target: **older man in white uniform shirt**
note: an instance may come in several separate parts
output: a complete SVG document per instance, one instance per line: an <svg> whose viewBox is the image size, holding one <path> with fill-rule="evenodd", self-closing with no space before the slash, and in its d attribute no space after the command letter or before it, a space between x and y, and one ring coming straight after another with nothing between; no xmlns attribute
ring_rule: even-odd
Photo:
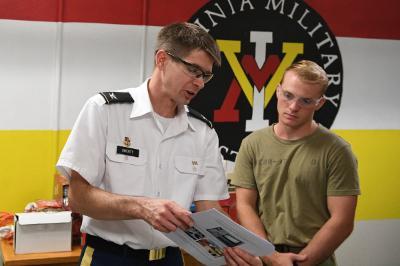
<svg viewBox="0 0 400 266"><path fill-rule="evenodd" d="M145 81L141 86L120 91L101 93L89 99L80 114L74 126L57 164L59 171L70 178L69 202L72 209L84 215L81 231L87 232L87 241L82 251L80 265L182 265L182 258L179 249L160 232L171 232L179 228L186 229L193 225L189 210L193 201L197 210L205 210L211 208L220 208L218 201L229 197L218 147L218 137L210 122L201 115L186 106L212 77L212 69L214 64L220 65L220 55L217 45L210 35L198 26L188 23L176 23L165 27L159 32L155 54L155 66L151 78ZM228 263L236 264L235 260L240 263L244 259L254 260L254 257L239 251L227 249L226 254Z"/></svg>

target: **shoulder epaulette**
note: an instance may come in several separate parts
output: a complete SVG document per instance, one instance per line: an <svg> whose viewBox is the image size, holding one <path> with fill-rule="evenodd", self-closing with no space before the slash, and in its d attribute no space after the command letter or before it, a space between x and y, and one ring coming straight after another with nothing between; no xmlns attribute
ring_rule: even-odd
<svg viewBox="0 0 400 266"><path fill-rule="evenodd" d="M210 121L206 118L200 113L192 108L188 106L188 109L189 113L188 111L189 116L191 116L195 118L200 120L205 123L211 128L213 128L213 125L211 121Z"/></svg>
<svg viewBox="0 0 400 266"><path fill-rule="evenodd" d="M129 92L100 92L99 94L105 99L106 103L106 104L123 103L133 103L134 101Z"/></svg>

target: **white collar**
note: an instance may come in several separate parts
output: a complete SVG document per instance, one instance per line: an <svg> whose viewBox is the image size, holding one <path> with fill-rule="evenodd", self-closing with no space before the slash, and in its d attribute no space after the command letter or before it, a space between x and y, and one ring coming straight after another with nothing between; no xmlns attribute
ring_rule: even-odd
<svg viewBox="0 0 400 266"><path fill-rule="evenodd" d="M151 78L147 78L139 87L133 88L128 89L128 91L134 100L134 101L131 113L130 118L134 118L142 116L148 113L154 112L150 99L148 89L148 83ZM189 121L188 116L188 112L189 112L188 108L185 104L183 107L178 108L178 112L176 117L180 124L183 123L183 125L189 126L193 131L196 131L194 125Z"/></svg>

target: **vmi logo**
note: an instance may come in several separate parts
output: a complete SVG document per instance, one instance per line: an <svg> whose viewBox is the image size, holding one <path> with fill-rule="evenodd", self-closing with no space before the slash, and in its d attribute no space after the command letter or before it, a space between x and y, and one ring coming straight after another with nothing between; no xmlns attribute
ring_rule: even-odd
<svg viewBox="0 0 400 266"><path fill-rule="evenodd" d="M328 74L329 84L324 107L319 110L315 118L318 122L329 128L332 124L340 106L343 79L341 55L336 40L322 17L301 0L218 0L209 2L194 14L190 20L204 28L216 39L221 51L223 60L221 68L215 70L215 78L207 85L205 92L199 94L193 101L191 105L212 120L220 138L221 151L226 159L234 161L242 139L251 132L257 129L265 127L277 121L276 102L275 90L282 77L284 70L295 61L303 59L313 60L322 66Z"/></svg>

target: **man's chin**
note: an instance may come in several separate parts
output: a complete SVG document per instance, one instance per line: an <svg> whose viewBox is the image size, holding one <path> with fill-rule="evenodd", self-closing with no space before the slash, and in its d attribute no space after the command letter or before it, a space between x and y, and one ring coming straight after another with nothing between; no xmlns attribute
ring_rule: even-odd
<svg viewBox="0 0 400 266"><path fill-rule="evenodd" d="M193 98L194 97L187 98L186 96L185 98L182 102L182 105L186 105L190 104L190 103Z"/></svg>
<svg viewBox="0 0 400 266"><path fill-rule="evenodd" d="M281 121L285 123L286 124L295 124L297 123L297 119L293 117L283 116L281 119Z"/></svg>
<svg viewBox="0 0 400 266"><path fill-rule="evenodd" d="M294 129L299 127L299 125L298 121L291 119L283 119L281 122L286 126L290 128L293 128Z"/></svg>

